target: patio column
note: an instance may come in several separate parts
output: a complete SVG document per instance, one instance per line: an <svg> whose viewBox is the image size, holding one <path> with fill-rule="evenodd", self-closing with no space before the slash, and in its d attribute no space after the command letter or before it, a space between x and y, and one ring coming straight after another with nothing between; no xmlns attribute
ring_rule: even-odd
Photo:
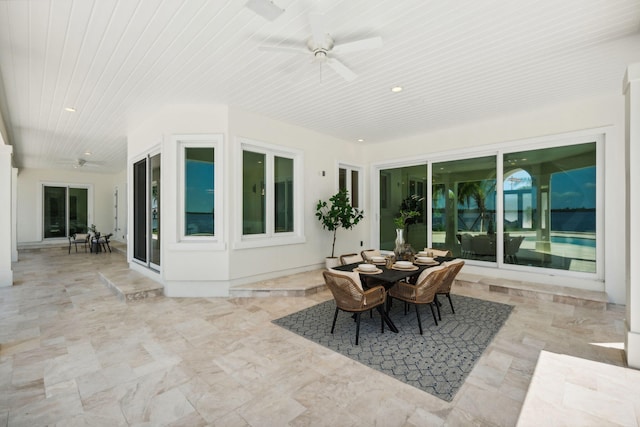
<svg viewBox="0 0 640 427"><path fill-rule="evenodd" d="M12 196L13 192L12 179L13 174L12 161L12 146L3 144L1 134L0 137L0 287L13 286L12 257Z"/></svg>
<svg viewBox="0 0 640 427"><path fill-rule="evenodd" d="M637 218L640 218L640 63L629 65L625 75L623 88L626 102L626 121L625 144L626 157L626 219L627 237L626 264L628 268L628 273L626 287L626 330L625 349L628 365L633 368L640 369L640 262L640 222Z"/></svg>

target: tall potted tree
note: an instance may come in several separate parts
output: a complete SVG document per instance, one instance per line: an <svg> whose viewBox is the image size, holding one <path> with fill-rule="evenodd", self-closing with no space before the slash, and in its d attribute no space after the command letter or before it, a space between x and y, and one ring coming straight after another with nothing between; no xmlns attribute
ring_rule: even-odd
<svg viewBox="0 0 640 427"><path fill-rule="evenodd" d="M326 258L326 264L327 268L333 267L338 264L335 254L335 250L336 234L338 229L342 228L347 230L353 228L363 218L364 212L351 206L349 199L347 190L341 190L331 197L328 202L319 200L316 207L316 216L321 223L323 228L333 232L333 236L331 256Z"/></svg>

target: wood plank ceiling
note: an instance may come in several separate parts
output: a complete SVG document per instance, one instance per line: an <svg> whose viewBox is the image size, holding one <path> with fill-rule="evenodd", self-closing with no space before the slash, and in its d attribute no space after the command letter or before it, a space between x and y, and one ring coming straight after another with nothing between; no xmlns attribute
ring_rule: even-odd
<svg viewBox="0 0 640 427"><path fill-rule="evenodd" d="M176 103L224 103L351 141L361 138L372 143L554 103L607 94L619 94L626 65L640 61L640 0L460 0L456 1L414 0L273 0L286 11L271 22L246 8L243 0L0 0L0 108L14 152L16 166L24 168L72 168L74 159L84 157L100 166L91 171L114 172L125 168L127 130L160 105ZM309 56L259 50L260 45L303 46L311 35L310 13L325 13L329 31L337 44L380 35L384 45L376 50L348 52L338 58L359 76L349 83L326 66L321 66ZM405 91L392 93L391 86L402 85ZM65 112L65 106L76 108L76 113Z"/></svg>

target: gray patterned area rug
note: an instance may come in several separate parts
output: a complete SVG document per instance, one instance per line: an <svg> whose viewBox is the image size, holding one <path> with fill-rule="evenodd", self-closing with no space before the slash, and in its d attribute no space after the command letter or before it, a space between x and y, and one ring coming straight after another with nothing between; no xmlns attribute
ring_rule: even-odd
<svg viewBox="0 0 640 427"><path fill-rule="evenodd" d="M426 306L419 307L425 335L419 334L415 310L412 306L405 316L402 302L395 300L389 316L400 331L396 335L385 326L384 334L380 333L380 315L375 311L372 319L368 313L362 313L359 346L355 345L356 324L350 313L339 312L334 334L330 333L335 307L333 299L273 321L276 324L352 359L447 401L451 401L483 352L509 316L513 306L456 295L451 295L456 313L452 314L447 298L441 298L442 321L435 326L430 309Z"/></svg>

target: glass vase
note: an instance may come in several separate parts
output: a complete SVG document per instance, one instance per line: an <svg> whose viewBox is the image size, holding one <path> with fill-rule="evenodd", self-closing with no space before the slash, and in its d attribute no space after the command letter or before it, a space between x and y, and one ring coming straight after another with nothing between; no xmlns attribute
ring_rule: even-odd
<svg viewBox="0 0 640 427"><path fill-rule="evenodd" d="M401 256L404 252L404 245L405 243L403 235L404 230L402 229L396 229L396 235L394 253L396 255L396 259L401 260Z"/></svg>

